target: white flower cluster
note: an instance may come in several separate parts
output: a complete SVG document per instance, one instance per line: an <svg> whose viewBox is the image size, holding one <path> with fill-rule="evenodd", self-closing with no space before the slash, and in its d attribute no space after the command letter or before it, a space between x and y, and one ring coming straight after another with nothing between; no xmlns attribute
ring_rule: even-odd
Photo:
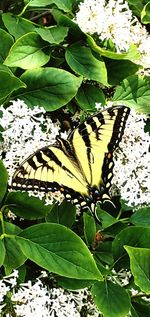
<svg viewBox="0 0 150 317"><path fill-rule="evenodd" d="M144 25L143 27L140 22L135 18L134 17L134 22L131 26L131 42L133 42L136 46L141 56L139 61L137 62L140 64L146 69L146 68L150 68L150 36L147 31Z"/></svg>
<svg viewBox="0 0 150 317"><path fill-rule="evenodd" d="M0 280L0 313L1 313L6 305L4 301L5 297L9 291L15 287L17 283L18 273L17 269L16 271L15 269L12 274L8 275L3 277L3 280Z"/></svg>
<svg viewBox="0 0 150 317"><path fill-rule="evenodd" d="M99 313L92 301L89 291L85 289L72 292L70 291L66 291L63 289L54 287L50 289L45 285L43 283L39 277L34 283L29 281L16 287L16 275L16 271L10 275L6 277L1 281L0 286L1 295L0 300L1 305L0 306L0 311L2 314L4 307L7 312L7 305L3 302L7 292L11 290L12 294L10 298L14 312L15 312L16 316L23 317L36 317L34 316L43 317L80 317L83 309L87 312L86 316L88 317L93 316L98 317ZM15 282L13 285L11 282L12 276L15 276ZM8 317L12 317L11 313L7 313L6 316ZM11 287L6 286L6 282L11 284ZM42 277L46 276L44 271L41 276Z"/></svg>
<svg viewBox="0 0 150 317"><path fill-rule="evenodd" d="M44 108L38 106L31 109L25 105L24 101L20 100L11 102L13 103L6 109L2 106L0 106L0 115L1 113L0 125L4 130L2 133L3 141L0 145L0 158L4 157L3 161L11 178L17 166L27 157L35 151L39 149L44 146L54 143L59 132L59 126L56 122L55 125L49 117L44 117L45 112Z"/></svg>
<svg viewBox="0 0 150 317"><path fill-rule="evenodd" d="M110 280L116 284L119 284L121 286L125 286L129 284L131 276L132 276L131 272L127 270L123 269L122 269L118 272L115 271L115 269L112 269L112 276L110 276Z"/></svg>
<svg viewBox="0 0 150 317"><path fill-rule="evenodd" d="M75 21L79 26L83 32L90 34L90 35L97 34L100 41L109 40L113 42L116 47L118 53L123 52L127 52L131 44L135 44L141 55L141 60L137 62L140 63L145 67L150 67L150 37L147 32L145 27L141 25L135 17L133 17L132 12L129 8L128 3L123 0L108 0L110 1L102 0L85 0L79 4L79 10L76 14Z"/></svg>
<svg viewBox="0 0 150 317"><path fill-rule="evenodd" d="M116 152L115 161L114 159L115 164L113 172L114 176L112 181L119 189L122 199L126 201L128 206L136 206L145 205L150 203L150 172L149 168L150 164L150 154L149 150L150 138L149 133L144 131L145 125L146 115L138 114L132 109L128 118L126 126L119 148Z"/></svg>

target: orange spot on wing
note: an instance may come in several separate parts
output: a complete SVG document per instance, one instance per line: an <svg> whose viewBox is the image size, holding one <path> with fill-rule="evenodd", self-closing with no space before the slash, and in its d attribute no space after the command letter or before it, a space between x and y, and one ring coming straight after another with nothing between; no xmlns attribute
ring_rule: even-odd
<svg viewBox="0 0 150 317"><path fill-rule="evenodd" d="M112 153L108 153L107 156L109 160L112 156Z"/></svg>

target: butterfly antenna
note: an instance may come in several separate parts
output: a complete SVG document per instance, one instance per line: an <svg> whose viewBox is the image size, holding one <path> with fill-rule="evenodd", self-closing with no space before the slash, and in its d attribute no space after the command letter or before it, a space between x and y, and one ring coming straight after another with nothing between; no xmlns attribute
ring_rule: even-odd
<svg viewBox="0 0 150 317"><path fill-rule="evenodd" d="M93 215L96 222L97 223L100 225L102 225L101 221L98 216L96 210L96 204L91 204L91 210L90 208L92 215Z"/></svg>

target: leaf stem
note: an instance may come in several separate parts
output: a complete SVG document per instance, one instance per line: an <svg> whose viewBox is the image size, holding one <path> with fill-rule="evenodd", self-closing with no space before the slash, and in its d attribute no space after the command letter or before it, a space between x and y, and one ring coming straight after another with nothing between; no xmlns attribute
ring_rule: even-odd
<svg viewBox="0 0 150 317"><path fill-rule="evenodd" d="M0 218L2 230L2 234L6 234L5 233L4 218L3 217L4 205L1 209L0 214Z"/></svg>

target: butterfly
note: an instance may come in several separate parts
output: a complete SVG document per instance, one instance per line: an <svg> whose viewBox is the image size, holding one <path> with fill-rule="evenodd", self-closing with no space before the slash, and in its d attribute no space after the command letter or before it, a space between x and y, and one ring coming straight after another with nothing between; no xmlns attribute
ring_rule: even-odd
<svg viewBox="0 0 150 317"><path fill-rule="evenodd" d="M81 210L89 208L96 217L95 207L98 201L103 205L106 201L111 202L111 198L109 193L113 176L113 168L114 166L113 155L121 140L130 111L129 107L123 106L117 106L105 109L100 112L89 117L85 121L81 123L72 131L67 140L65 140L58 136L55 144L41 148L27 158L18 168L14 174L12 180L12 188L15 189L30 191L37 189L46 193L60 191L64 196L67 201L71 201L74 205L79 206Z"/></svg>

